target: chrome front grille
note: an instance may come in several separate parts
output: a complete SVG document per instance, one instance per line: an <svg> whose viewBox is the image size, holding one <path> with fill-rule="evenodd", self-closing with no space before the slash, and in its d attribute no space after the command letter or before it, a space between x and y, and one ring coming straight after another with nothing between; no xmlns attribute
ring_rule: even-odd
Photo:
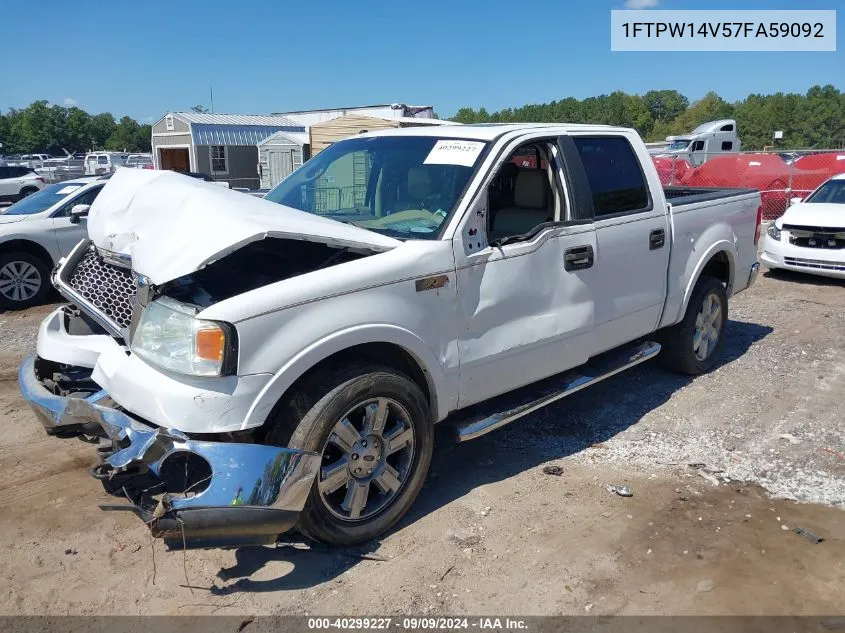
<svg viewBox="0 0 845 633"><path fill-rule="evenodd" d="M845 261L831 261L789 257L784 257L784 264L813 269L845 272Z"/></svg>
<svg viewBox="0 0 845 633"><path fill-rule="evenodd" d="M82 257L68 280L68 286L78 293L94 307L101 315L121 329L130 328L134 299L137 291L135 277L130 269L114 265L103 260L92 246Z"/></svg>

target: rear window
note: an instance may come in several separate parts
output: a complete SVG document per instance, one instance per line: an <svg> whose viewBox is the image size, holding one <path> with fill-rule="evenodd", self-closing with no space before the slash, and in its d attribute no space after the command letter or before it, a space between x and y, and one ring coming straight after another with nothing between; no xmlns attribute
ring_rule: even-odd
<svg viewBox="0 0 845 633"><path fill-rule="evenodd" d="M100 165L107 165L108 163L108 157L104 156L98 156L97 159L97 163Z"/></svg>
<svg viewBox="0 0 845 633"><path fill-rule="evenodd" d="M578 136L573 139L582 160L591 190L596 217L623 213L631 213L649 208L649 197L644 175L639 162L629 142L623 137L586 137Z"/></svg>

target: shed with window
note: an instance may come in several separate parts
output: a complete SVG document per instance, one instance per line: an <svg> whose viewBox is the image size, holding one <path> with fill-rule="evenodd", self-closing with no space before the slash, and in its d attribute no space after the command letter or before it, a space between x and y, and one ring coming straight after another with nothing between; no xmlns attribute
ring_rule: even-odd
<svg viewBox="0 0 845 633"><path fill-rule="evenodd" d="M277 132L258 143L258 170L261 189L271 189L295 170L299 168L310 156L309 138L307 133L289 132Z"/></svg>
<svg viewBox="0 0 845 633"><path fill-rule="evenodd" d="M169 112L152 126L152 148L153 160L156 168L187 172L205 173L215 180L227 181L233 187L256 189L261 187L259 168L258 144L276 133L304 134L305 127L283 116L241 115L187 112Z"/></svg>

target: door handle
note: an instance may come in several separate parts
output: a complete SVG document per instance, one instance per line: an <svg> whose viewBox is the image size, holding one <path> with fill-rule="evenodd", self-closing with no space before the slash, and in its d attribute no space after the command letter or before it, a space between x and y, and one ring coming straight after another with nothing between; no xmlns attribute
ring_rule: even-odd
<svg viewBox="0 0 845 633"><path fill-rule="evenodd" d="M665 229L657 229L650 232L649 237L649 249L654 250L662 248L665 244Z"/></svg>
<svg viewBox="0 0 845 633"><path fill-rule="evenodd" d="M564 255L564 266L566 271L574 271L587 269L593 266L594 260L594 253L592 245L585 245L570 248L565 250Z"/></svg>

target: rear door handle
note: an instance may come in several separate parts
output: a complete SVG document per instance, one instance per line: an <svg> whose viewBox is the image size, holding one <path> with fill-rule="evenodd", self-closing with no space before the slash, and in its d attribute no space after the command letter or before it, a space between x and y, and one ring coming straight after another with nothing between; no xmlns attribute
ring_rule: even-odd
<svg viewBox="0 0 845 633"><path fill-rule="evenodd" d="M585 245L570 248L565 250L564 255L564 265L566 271L574 271L587 269L593 266L594 260L594 253L592 245Z"/></svg>
<svg viewBox="0 0 845 633"><path fill-rule="evenodd" d="M649 249L654 250L662 248L665 244L665 229L657 229L650 232L649 237Z"/></svg>

